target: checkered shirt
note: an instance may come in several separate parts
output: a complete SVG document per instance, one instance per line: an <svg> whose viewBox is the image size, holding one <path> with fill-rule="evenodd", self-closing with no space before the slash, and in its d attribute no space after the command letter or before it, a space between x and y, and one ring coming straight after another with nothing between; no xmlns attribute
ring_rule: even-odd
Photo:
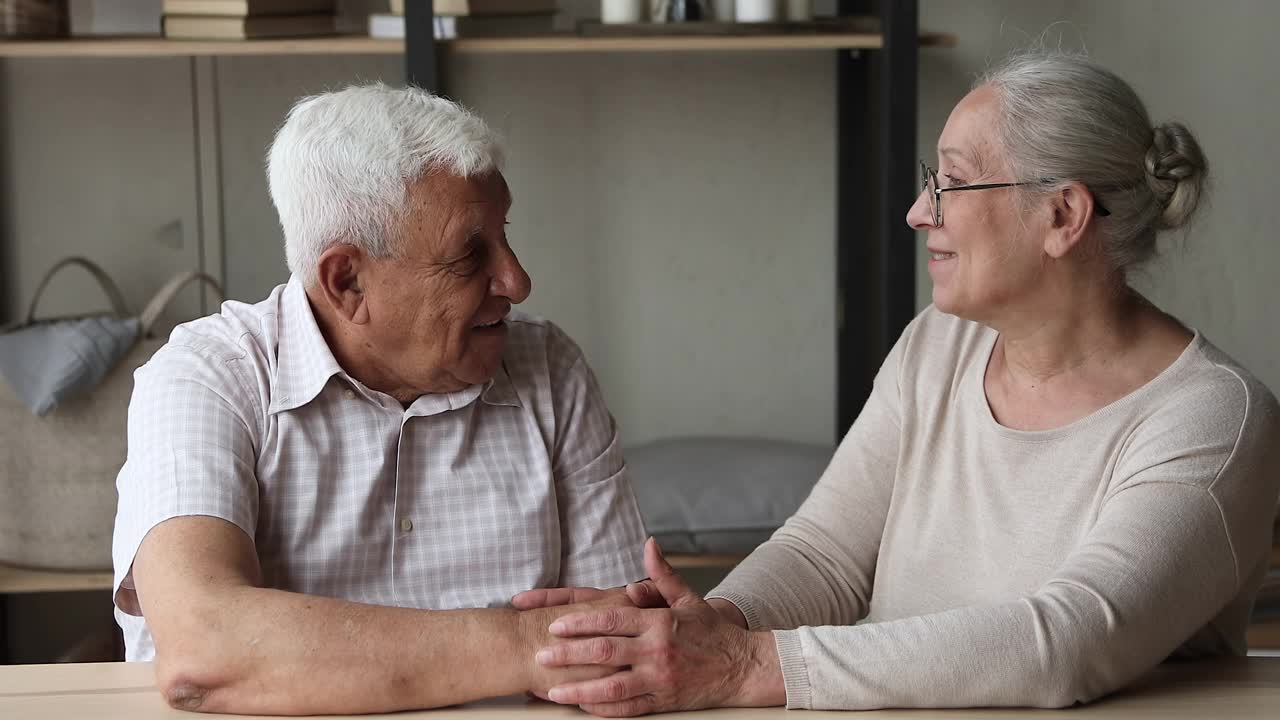
<svg viewBox="0 0 1280 720"><path fill-rule="evenodd" d="M128 458L118 477L119 502L113 543L116 617L124 632L129 660L150 660L155 651L129 574L136 551L150 529L171 517L200 515L221 518L238 526L253 540L266 586L372 604L434 609L506 606L516 591L561 585L615 586L644 576L640 550L645 536L612 418L580 349L553 323L512 312L503 362L493 381L452 393L422 395L407 410L391 397L367 388L341 370L318 328L303 289L295 277L256 306L228 301L218 314L176 328L167 345L136 373L128 423Z"/></svg>

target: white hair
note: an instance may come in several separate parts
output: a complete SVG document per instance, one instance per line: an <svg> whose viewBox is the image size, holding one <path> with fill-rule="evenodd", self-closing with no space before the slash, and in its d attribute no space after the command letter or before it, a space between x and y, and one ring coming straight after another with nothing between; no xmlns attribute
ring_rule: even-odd
<svg viewBox="0 0 1280 720"><path fill-rule="evenodd" d="M316 282L320 255L339 242L356 246L375 258L393 257L401 251L400 219L405 209L409 185L436 169L466 178L500 169L503 153L500 138L480 118L454 102L413 87L395 88L379 83L306 97L295 104L277 133L268 153L268 186L283 229L288 268L309 288Z"/></svg>
<svg viewBox="0 0 1280 720"><path fill-rule="evenodd" d="M1182 227L1190 221L1205 192L1207 162L1196 140L1186 126L1172 121L1153 127L1144 104L1127 82L1082 55L1060 51L1031 50L1013 55L977 79L974 87L989 86L998 93L1001 110L996 132L1016 179L1047 181L1022 188L1024 194L1055 190L1070 182L1082 182L1110 215L1099 221L1103 250L1110 263L1121 275L1155 255L1157 232Z"/></svg>

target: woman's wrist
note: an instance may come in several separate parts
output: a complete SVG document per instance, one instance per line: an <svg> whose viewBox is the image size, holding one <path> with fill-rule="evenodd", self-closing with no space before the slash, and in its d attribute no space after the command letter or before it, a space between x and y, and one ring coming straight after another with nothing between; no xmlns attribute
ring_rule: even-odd
<svg viewBox="0 0 1280 720"><path fill-rule="evenodd" d="M724 619L745 630L749 628L745 615L735 604L728 600L721 598L713 598L707 601L717 612Z"/></svg>
<svg viewBox="0 0 1280 720"><path fill-rule="evenodd" d="M785 679L782 671L775 640L772 631L747 632L746 649L742 662L742 669L737 696L730 704L740 707L765 707L786 705Z"/></svg>

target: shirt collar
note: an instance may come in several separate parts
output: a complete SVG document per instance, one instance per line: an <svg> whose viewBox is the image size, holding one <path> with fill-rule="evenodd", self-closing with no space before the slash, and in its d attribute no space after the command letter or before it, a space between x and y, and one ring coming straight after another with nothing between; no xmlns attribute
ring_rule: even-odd
<svg viewBox="0 0 1280 720"><path fill-rule="evenodd" d="M308 403L318 395L332 376L343 372L319 329L302 284L296 277L291 277L282 295L279 313L280 337L274 394L268 412L273 413L294 409Z"/></svg>
<svg viewBox="0 0 1280 720"><path fill-rule="evenodd" d="M523 407L503 362L492 379L483 384L476 384L451 393L432 393L420 396L406 411L407 416L429 416L466 407L478 399L486 404L514 407Z"/></svg>
<svg viewBox="0 0 1280 720"><path fill-rule="evenodd" d="M304 289L297 277L291 277L282 295L280 310L280 342L278 352L276 387L268 412L272 414L300 407L315 399L334 375L348 377L334 357L317 324ZM418 413L427 414L466 407L478 397L486 404L523 407L508 372L505 360L488 383L473 385L453 393L425 395L415 402L413 407L423 406Z"/></svg>
<svg viewBox="0 0 1280 720"><path fill-rule="evenodd" d="M515 407L523 407L520 398L508 373L505 360L500 365L494 377L486 385L484 390L481 394L481 399L488 404Z"/></svg>

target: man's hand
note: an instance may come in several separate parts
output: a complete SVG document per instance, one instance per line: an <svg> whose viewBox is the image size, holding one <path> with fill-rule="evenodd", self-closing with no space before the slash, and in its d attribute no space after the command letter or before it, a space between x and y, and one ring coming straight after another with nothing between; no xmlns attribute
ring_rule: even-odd
<svg viewBox="0 0 1280 720"><path fill-rule="evenodd" d="M587 665L614 670L612 674L588 680L563 683L552 688L547 696L555 702L580 705L585 711L604 716L628 716L657 712L724 706L760 706L784 704L786 691L771 633L751 633L729 621L691 590L662 556L655 540L649 539L645 549L645 564L653 583L670 608L639 608L628 602L565 614L550 625L551 634L560 638L580 638L549 645L538 652L537 663L549 668L572 668ZM604 590L600 600L621 600L618 593ZM584 592L570 593L568 597L587 597Z"/></svg>
<svg viewBox="0 0 1280 720"><path fill-rule="evenodd" d="M667 603L652 580L645 579L622 587L603 589L584 587L534 589L519 593L512 598L511 606L519 610L529 610L609 600L624 606L629 602L632 606L642 608L667 607Z"/></svg>
<svg viewBox="0 0 1280 720"><path fill-rule="evenodd" d="M605 589L582 587L533 589L519 593L512 598L511 605L518 610L527 610L591 602L607 597L621 597L624 593L633 606L640 608L656 608L669 607L667 602L652 579L646 579L620 587ZM744 630L749 626L743 613L729 601L717 598L708 602L724 617Z"/></svg>

